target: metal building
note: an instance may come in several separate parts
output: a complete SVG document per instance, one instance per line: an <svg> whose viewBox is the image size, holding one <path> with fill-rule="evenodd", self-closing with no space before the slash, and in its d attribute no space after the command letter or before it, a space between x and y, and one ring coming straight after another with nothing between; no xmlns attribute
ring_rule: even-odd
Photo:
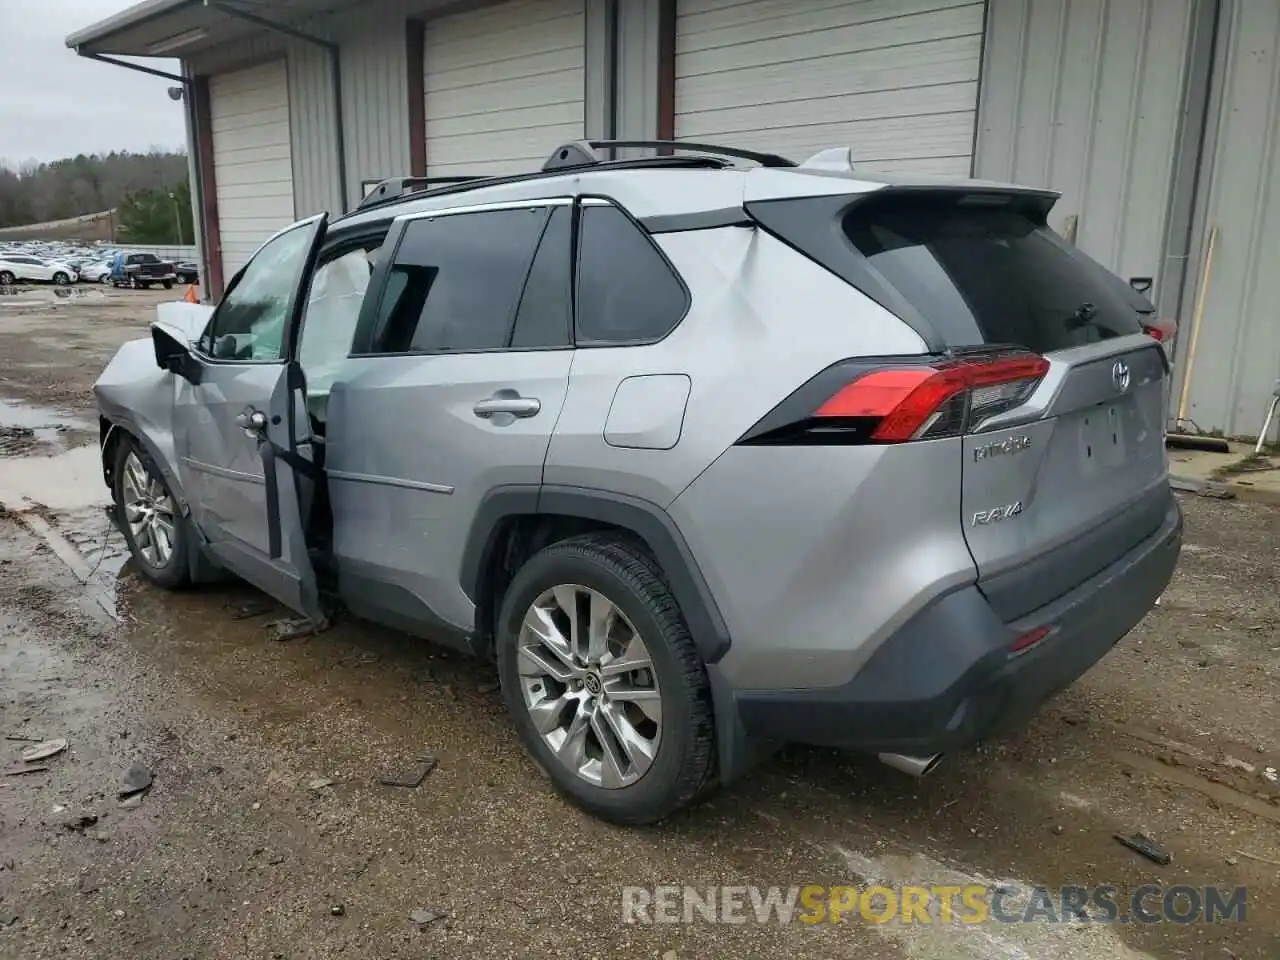
<svg viewBox="0 0 1280 960"><path fill-rule="evenodd" d="M1013 180L1061 190L1051 225L1117 273L1150 290L1162 313L1179 321L1173 411L1204 429L1256 435L1280 365L1280 0L399 0L149 0L71 36L67 44L84 56L179 57L188 113L190 152L208 291L213 297L266 236L297 217L352 208L372 182L395 175L478 175L533 169L560 143L581 137L672 138L728 143L805 158L823 147L846 144L867 170Z"/></svg>

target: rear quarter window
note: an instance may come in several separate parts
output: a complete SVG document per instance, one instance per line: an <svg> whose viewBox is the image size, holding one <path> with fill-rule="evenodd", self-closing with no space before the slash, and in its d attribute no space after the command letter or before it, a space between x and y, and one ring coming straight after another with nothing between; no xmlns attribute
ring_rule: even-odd
<svg viewBox="0 0 1280 960"><path fill-rule="evenodd" d="M683 283L646 233L619 208L606 205L589 205L582 208L579 243L577 293L576 336L578 346L624 345L651 342L662 339L682 320L689 306L689 296Z"/></svg>
<svg viewBox="0 0 1280 960"><path fill-rule="evenodd" d="M949 345L1014 344L1045 353L1142 331L1139 315L1123 289L1124 283L1076 251L1072 251L1031 212L1021 209L1012 199L968 195L925 194L867 199L845 215L843 229L849 240L877 272L931 324Z"/></svg>

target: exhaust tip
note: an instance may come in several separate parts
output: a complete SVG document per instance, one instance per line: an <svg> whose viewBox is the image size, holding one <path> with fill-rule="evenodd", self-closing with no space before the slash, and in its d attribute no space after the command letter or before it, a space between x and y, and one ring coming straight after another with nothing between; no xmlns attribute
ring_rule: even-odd
<svg viewBox="0 0 1280 960"><path fill-rule="evenodd" d="M942 762L944 755L940 754L925 756L913 756L891 753L880 753L877 758L883 763L912 777L919 778L924 776L931 772Z"/></svg>

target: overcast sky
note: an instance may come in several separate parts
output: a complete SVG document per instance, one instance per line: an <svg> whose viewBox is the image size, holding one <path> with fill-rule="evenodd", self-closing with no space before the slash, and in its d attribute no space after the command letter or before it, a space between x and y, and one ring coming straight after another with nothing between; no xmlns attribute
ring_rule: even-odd
<svg viewBox="0 0 1280 960"><path fill-rule="evenodd" d="M182 104L169 99L165 90L172 82L80 57L65 46L65 36L134 5L132 0L0 0L0 149L0 161L15 166L29 160L52 160L81 153L102 153L117 150L145 151L152 147L176 149L186 144ZM177 61L149 59L146 64L177 73Z"/></svg>

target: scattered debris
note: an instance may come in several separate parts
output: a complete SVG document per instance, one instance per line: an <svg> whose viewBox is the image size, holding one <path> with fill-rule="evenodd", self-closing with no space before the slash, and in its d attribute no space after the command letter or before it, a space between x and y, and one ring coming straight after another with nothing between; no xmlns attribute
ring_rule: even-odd
<svg viewBox="0 0 1280 960"><path fill-rule="evenodd" d="M229 604L232 620L237 621L249 619L268 614L272 611L273 605L264 599L256 599L238 604Z"/></svg>
<svg viewBox="0 0 1280 960"><path fill-rule="evenodd" d="M334 781L328 778L316 778L308 782L307 786L310 791L319 791L332 785Z"/></svg>
<svg viewBox="0 0 1280 960"><path fill-rule="evenodd" d="M1237 857L1228 856L1224 858L1225 863L1230 866L1234 866L1238 865L1239 861Z"/></svg>
<svg viewBox="0 0 1280 960"><path fill-rule="evenodd" d="M1262 774L1263 778L1272 783L1280 782L1280 772L1277 771L1277 768L1269 766L1263 769Z"/></svg>
<svg viewBox="0 0 1280 960"><path fill-rule="evenodd" d="M1172 855L1158 846L1153 840L1141 832L1126 836L1115 833L1114 838L1123 845L1147 858L1153 862L1163 866L1168 865L1172 862Z"/></svg>
<svg viewBox="0 0 1280 960"><path fill-rule="evenodd" d="M1218 762L1219 765L1227 768L1240 770L1251 775L1257 770L1254 765L1228 755Z"/></svg>
<svg viewBox="0 0 1280 960"><path fill-rule="evenodd" d="M448 915L442 911L438 911L432 908L423 907L413 910L409 915L410 920L420 927L425 927L432 923L444 918Z"/></svg>
<svg viewBox="0 0 1280 960"><path fill-rule="evenodd" d="M287 618L273 621L265 626L269 629L275 629L274 639L281 642L316 635L330 628L330 622L326 619L317 623L305 617Z"/></svg>
<svg viewBox="0 0 1280 960"><path fill-rule="evenodd" d="M330 913L332 916L339 917L345 916L345 908L343 904L335 904L330 907Z"/></svg>
<svg viewBox="0 0 1280 960"><path fill-rule="evenodd" d="M139 761L136 761L126 770L117 796L123 798L146 791L152 786L154 778L151 770Z"/></svg>
<svg viewBox="0 0 1280 960"><path fill-rule="evenodd" d="M418 787L430 772L435 768L437 761L433 756L426 755L409 771L403 774L378 777L378 783L387 786L413 789Z"/></svg>
<svg viewBox="0 0 1280 960"><path fill-rule="evenodd" d="M1253 861L1280 868L1280 861L1254 854L1244 850L1237 850L1236 853L1240 856Z"/></svg>
<svg viewBox="0 0 1280 960"><path fill-rule="evenodd" d="M36 743L40 742L40 738L15 735L7 735L3 738L7 741L15 742Z"/></svg>
<svg viewBox="0 0 1280 960"><path fill-rule="evenodd" d="M57 755L68 749L68 741L64 739L55 739L38 743L22 750L22 760L29 763L43 760Z"/></svg>
<svg viewBox="0 0 1280 960"><path fill-rule="evenodd" d="M123 809L134 809L140 807L142 803L144 794L139 792L122 799L118 802L118 806Z"/></svg>
<svg viewBox="0 0 1280 960"><path fill-rule="evenodd" d="M16 776L49 771L50 767L46 765L31 765L27 766L11 769L4 772L3 776Z"/></svg>
<svg viewBox="0 0 1280 960"><path fill-rule="evenodd" d="M95 814L84 814L71 819L61 825L68 831L79 833L84 833L86 829L97 824L99 820L99 816Z"/></svg>

